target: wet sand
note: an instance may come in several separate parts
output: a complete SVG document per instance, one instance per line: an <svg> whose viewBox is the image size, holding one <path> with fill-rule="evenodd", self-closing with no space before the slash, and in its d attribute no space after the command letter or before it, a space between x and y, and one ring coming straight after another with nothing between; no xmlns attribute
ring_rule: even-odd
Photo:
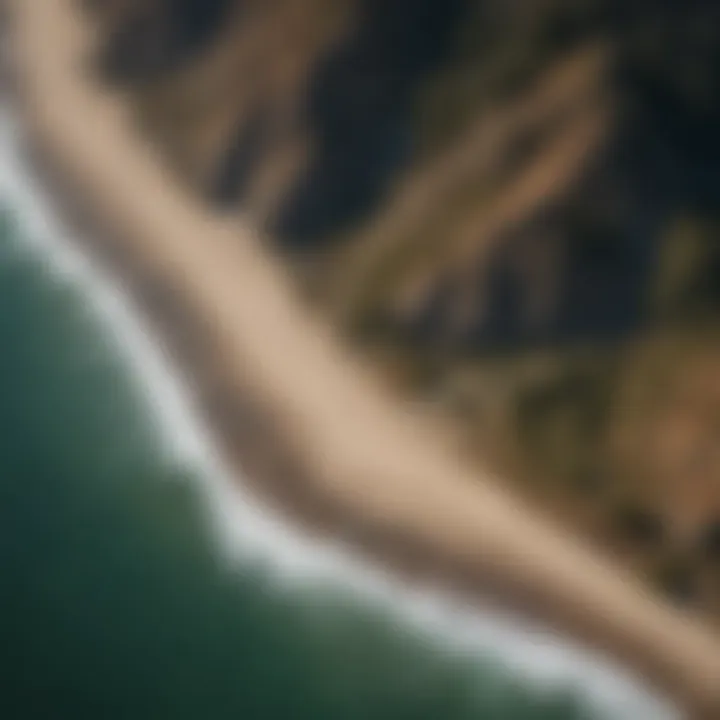
<svg viewBox="0 0 720 720"><path fill-rule="evenodd" d="M693 718L720 718L720 641L707 628L649 596L639 584L521 506L488 477L465 465L434 431L432 425L386 397L360 362L337 343L328 328L304 310L285 271L264 249L260 238L236 218L215 216L180 187L136 131L124 100L100 89L90 79L89 67L93 33L71 0L5 0L10 13L18 104L31 139L35 160L53 184L67 214L93 231L94 251L108 263L148 313L167 347L172 349L229 460L242 466L265 498L317 531L341 536L408 574L427 573L472 593L492 596L534 615L625 662L691 709Z"/></svg>

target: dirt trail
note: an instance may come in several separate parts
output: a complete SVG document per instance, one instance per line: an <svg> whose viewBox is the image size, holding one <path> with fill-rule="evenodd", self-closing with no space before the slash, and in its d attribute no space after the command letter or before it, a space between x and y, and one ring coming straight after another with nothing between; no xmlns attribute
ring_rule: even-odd
<svg viewBox="0 0 720 720"><path fill-rule="evenodd" d="M275 413L313 479L303 491L325 497L371 531L390 532L401 542L414 543L468 573L493 578L511 597L525 596L543 618L626 661L694 709L692 717L720 718L720 643L707 629L647 596L632 580L524 510L490 480L474 473L434 436L430 426L388 400L357 361L336 344L328 329L302 310L281 267L270 258L251 231L209 215L175 183L136 133L122 100L97 90L81 71L93 37L72 0L6 0L12 15L14 51L25 121L38 150L59 169L68 188L90 210L116 229L125 248L183 297L184 305L210 329L225 371L236 375L238 388L251 384L257 396Z"/></svg>

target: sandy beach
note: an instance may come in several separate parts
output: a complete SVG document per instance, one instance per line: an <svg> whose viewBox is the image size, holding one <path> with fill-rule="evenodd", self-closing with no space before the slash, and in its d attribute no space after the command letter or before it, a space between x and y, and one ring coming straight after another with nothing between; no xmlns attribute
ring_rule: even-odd
<svg viewBox="0 0 720 720"><path fill-rule="evenodd" d="M236 218L213 215L179 185L136 131L124 100L101 89L89 79L93 33L72 0L7 0L20 109L38 162L57 188L64 205L105 240L93 250L104 258L149 312L190 379L229 459L241 462L268 499L322 531L339 534L402 569L429 572L475 593L490 593L626 663L688 707L692 718L720 718L720 640L709 629L649 596L637 582L523 508L495 482L468 467L437 436L431 424L386 397L371 376L298 301L287 273L265 250L260 238Z"/></svg>

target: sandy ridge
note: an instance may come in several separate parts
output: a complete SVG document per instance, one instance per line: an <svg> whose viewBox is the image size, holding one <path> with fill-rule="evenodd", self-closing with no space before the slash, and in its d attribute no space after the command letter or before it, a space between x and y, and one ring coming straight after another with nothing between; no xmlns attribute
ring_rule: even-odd
<svg viewBox="0 0 720 720"><path fill-rule="evenodd" d="M133 130L122 100L99 91L82 73L93 36L70 0L5 0L11 13L15 60L25 119L39 151L59 170L71 193L122 237L123 249L182 297L184 310L204 325L223 375L236 389L247 388L269 409L307 471L303 493L322 497L368 529L420 548L471 577L486 577L515 599L523 595L544 618L627 661L690 707L697 718L720 718L720 642L705 628L651 599L631 580L517 506L510 497L466 467L434 435L425 423L386 400L364 370L337 346L327 330L301 309L281 268L261 249L259 240L233 220L213 218L175 184Z"/></svg>

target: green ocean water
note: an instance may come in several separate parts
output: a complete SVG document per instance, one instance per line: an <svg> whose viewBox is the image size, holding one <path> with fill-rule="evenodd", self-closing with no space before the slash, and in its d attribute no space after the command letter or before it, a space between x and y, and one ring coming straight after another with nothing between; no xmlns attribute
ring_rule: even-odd
<svg viewBox="0 0 720 720"><path fill-rule="evenodd" d="M7 720L160 719L341 720L483 720L669 717L638 690L619 691L603 713L601 679L572 677L552 683L531 680L501 648L476 650L402 619L405 610L368 599L341 580L283 582L270 550L246 552L231 562L219 544L205 489L209 470L183 452L168 451L163 424L115 335L111 320L95 309L92 294L73 272L60 268L34 240L58 230L27 198L29 184L16 176L23 167L7 162L2 171L0 241L0 718ZM539 650L528 639L526 656Z"/></svg>

